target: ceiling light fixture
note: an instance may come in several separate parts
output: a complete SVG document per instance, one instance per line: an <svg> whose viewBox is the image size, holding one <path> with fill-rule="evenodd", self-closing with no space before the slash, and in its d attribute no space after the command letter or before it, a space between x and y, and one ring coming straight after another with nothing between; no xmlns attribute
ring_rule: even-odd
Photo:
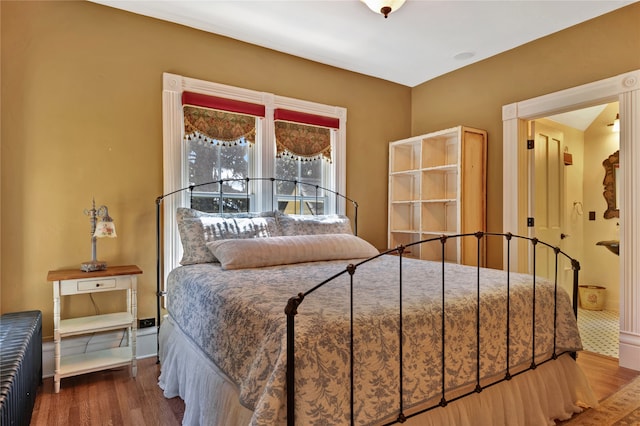
<svg viewBox="0 0 640 426"><path fill-rule="evenodd" d="M362 0L373 12L382 14L386 19L390 13L394 12L400 8L405 2L405 0Z"/></svg>

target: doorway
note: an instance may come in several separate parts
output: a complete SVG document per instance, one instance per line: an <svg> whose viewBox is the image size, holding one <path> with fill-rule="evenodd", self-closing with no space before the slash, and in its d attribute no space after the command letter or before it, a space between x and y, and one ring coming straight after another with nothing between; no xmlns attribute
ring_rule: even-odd
<svg viewBox="0 0 640 426"><path fill-rule="evenodd" d="M603 184L609 171L603 166L611 154L619 150L619 130L614 125L619 109L618 101L537 119L535 123L541 123L542 135L554 135L561 143L564 157L558 173L563 176L562 191L565 200L562 205L561 237L556 236L551 243L559 246L566 252L580 261L580 284L601 287L605 289L584 289L586 295L580 297L597 297L597 303L582 303L578 315L578 322L585 350L616 358L618 354L620 280L618 256L599 243L605 241L619 241L619 220L617 206L615 212L609 210L609 202L602 192L607 190ZM539 185L535 185L535 194L554 192L540 190ZM571 281L564 289L571 292ZM615 183L612 187L615 192Z"/></svg>
<svg viewBox="0 0 640 426"><path fill-rule="evenodd" d="M620 218L620 290L619 305L620 309L619 358L620 366L640 371L640 268L639 262L634 262L640 255L640 194L637 190L640 180L637 170L640 170L640 69L603 80L503 106L503 231L517 233L522 235L527 233L526 148L519 141L526 139L526 125L529 120L604 103L619 101L620 109L620 210L622 214ZM512 247L510 265L511 270L527 271L526 248L523 252L521 247ZM505 247L504 265L507 260Z"/></svg>

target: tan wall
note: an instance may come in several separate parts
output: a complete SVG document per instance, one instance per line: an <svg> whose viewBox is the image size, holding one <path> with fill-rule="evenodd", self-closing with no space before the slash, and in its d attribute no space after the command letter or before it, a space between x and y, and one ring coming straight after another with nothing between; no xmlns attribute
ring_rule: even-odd
<svg viewBox="0 0 640 426"><path fill-rule="evenodd" d="M488 130L488 213L488 231L502 232L502 106L508 104L598 80L640 68L640 3L636 3L600 17L442 76L414 88L412 92L412 134L420 134L461 124ZM488 266L498 267L502 266L501 248L495 244L489 244Z"/></svg>
<svg viewBox="0 0 640 426"><path fill-rule="evenodd" d="M410 136L410 88L342 70L188 28L86 2L1 2L2 83L1 210L1 312L35 309L43 310L45 336L52 336L52 290L46 279L47 270L79 267L79 263L90 259L89 221L82 211L89 207L93 196L98 204L106 204L117 225L118 239L98 241L98 257L112 264L138 264L145 273L139 278L138 307L139 317L155 317L155 199L162 191L162 133L161 106L162 72L166 72L348 108L347 193L360 203L359 234L381 248L386 246L387 141ZM76 300L65 300L62 308L73 314L94 313L90 298L78 295ZM102 312L115 308L117 299L96 297L96 301Z"/></svg>

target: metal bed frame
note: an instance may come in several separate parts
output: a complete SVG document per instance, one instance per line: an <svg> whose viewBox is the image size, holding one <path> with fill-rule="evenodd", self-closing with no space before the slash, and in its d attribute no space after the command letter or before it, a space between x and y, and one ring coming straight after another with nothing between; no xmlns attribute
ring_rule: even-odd
<svg viewBox="0 0 640 426"><path fill-rule="evenodd" d="M358 225L358 203L354 200L333 190L314 184L302 181L269 177L254 178L246 177L244 178L230 178L215 180L197 184L193 184L167 193L159 196L155 199L156 205L156 290L157 304L156 308L157 346L157 363L159 363L159 333L161 317L161 298L165 296L166 292L162 290L162 283L164 279L162 272L163 263L162 248L162 223L161 206L166 198L186 191L190 192L190 205L193 198L193 190L200 187L213 184L219 184L218 196L221 200L229 194L223 192L223 184L235 182L246 182L244 198L247 202L247 213L250 206L249 201L251 197L250 182L271 182L271 210L275 210L277 196L276 191L276 183L293 183L295 188L293 198L294 205L297 204L297 200L310 197L302 195L302 188L309 188L313 190L315 202L332 196L336 197L336 204L341 199L352 204L354 209L353 218L354 235L357 235ZM220 213L224 213L224 204L220 202Z"/></svg>
<svg viewBox="0 0 640 426"><path fill-rule="evenodd" d="M509 361L510 311L510 244L514 238L527 240L532 243L533 261L532 283L533 299L531 316L535 319L536 271L536 246L541 245L553 250L555 255L554 302L554 319L557 315L558 269L559 257L563 256L570 261L573 272L573 286L572 297L574 314L577 319L578 305L578 273L580 269L579 262L568 255L558 248L533 238L520 236L509 233L496 233L478 232L471 234L461 234L436 237L398 246L355 264L349 264L345 269L303 293L290 298L285 308L287 319L287 355L286 378L287 400L287 426L295 426L295 317L302 302L315 291L342 275L349 274L350 278L350 373L350 423L354 425L354 386L353 309L354 305L353 294L353 278L359 267L381 256L389 254L397 254L399 258L399 300L398 311L399 325L398 334L401 341L403 336L402 309L402 264L406 248L428 243L441 244L442 270L442 299L441 362L442 368L441 399L438 403L406 416L403 401L403 346L399 345L398 353L399 367L399 402L397 418L388 424L404 423L407 419L448 404L499 383L510 379L556 358L567 352L557 353L556 343L557 331L555 320L554 325L553 352L549 357L536 364L535 337L535 320L532 323L531 364L527 368L512 375ZM477 267L476 334L476 368L475 389L451 399L446 399L445 372L445 314L445 245L448 241L456 238L475 237L477 241L477 265L481 265L481 240L491 236L505 237L507 247L507 276L506 327L505 331L506 349L506 372L504 376L482 386L480 374L480 294L481 290L480 277L480 266ZM571 351L571 356L575 359L576 353Z"/></svg>
<svg viewBox="0 0 640 426"><path fill-rule="evenodd" d="M399 337L403 334L402 313L402 264L407 248L432 243L441 245L442 283L443 297L441 302L443 307L442 314L444 325L445 308L444 292L445 284L445 246L450 239L475 237L477 241L477 265L481 264L482 240L491 237L503 237L507 245L507 277L510 275L510 247L513 239L528 240L532 246L532 277L533 301L532 318L535 318L536 256L535 248L540 245L555 252L555 275L554 282L556 299L558 287L558 270L560 255L569 260L573 274L572 298L574 316L578 314L578 275L580 268L579 262L558 248L534 238L505 233L476 232L472 233L441 236L398 246L355 264L348 265L345 269L315 286L307 291L290 298L284 310L286 316L287 350L286 382L287 394L287 426L295 426L295 317L304 299L320 288L342 275L349 274L350 278L351 334L350 346L350 387L351 425L355 423L353 410L354 400L353 297L353 278L359 267L381 256L391 254L397 255L399 260ZM162 223L161 206L165 198L187 191L193 193L193 189L212 184L219 184L220 190L218 194L221 200L226 194L222 190L223 184L242 181L247 182L245 196L248 211L251 194L249 183L255 181L271 181L271 207L273 211L276 202L275 184L279 182L293 183L295 187L294 204L302 194L301 187L305 186L314 190L316 202L331 195L352 203L354 210L353 216L354 232L357 236L358 214L358 203L352 199L335 191L317 185L295 180L272 178L251 178L247 177L216 180L187 186L157 197L156 201L157 307L157 327L159 333L161 314L161 298L167 294L162 289L162 246L161 231ZM475 389L447 400L444 375L445 365L444 339L446 331L443 325L441 332L442 338L441 359L443 375L440 392L441 396L440 402L407 415L400 397L397 418L386 425L402 423L407 419L438 408L499 383L510 380L516 376L557 358L566 352L556 353L556 330L554 325L554 342L552 355L540 362L536 362L535 343L535 332L531 344L531 362L528 368L512 374L509 362L509 314L506 323L506 372L504 376L481 386L480 368L480 293L481 289L478 265L477 272L476 339L477 344ZM401 397L403 392L403 383L402 344L398 353L400 383L398 388ZM510 311L508 295L505 310ZM507 295L509 291L509 277L507 279ZM571 355L574 359L577 355L572 351ZM224 208L221 202L221 214ZM554 316L557 309L554 304ZM534 320L531 328L535 328Z"/></svg>

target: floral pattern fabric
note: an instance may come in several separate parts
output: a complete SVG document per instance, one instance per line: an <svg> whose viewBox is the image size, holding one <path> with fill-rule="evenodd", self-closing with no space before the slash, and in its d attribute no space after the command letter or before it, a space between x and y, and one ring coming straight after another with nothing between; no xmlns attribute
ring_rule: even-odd
<svg viewBox="0 0 640 426"><path fill-rule="evenodd" d="M323 215L309 215L287 214L276 211L275 214L279 234L285 236L311 235L328 234L353 234L349 217L342 215L333 214Z"/></svg>
<svg viewBox="0 0 640 426"><path fill-rule="evenodd" d="M216 258L206 245L208 242L227 239L262 238L279 235L278 227L273 212L253 213L218 214L208 213L186 208L178 208L176 214L177 224L183 250L183 256L180 262L183 265L202 263L215 262Z"/></svg>
<svg viewBox="0 0 640 426"><path fill-rule="evenodd" d="M323 158L331 162L331 139L330 134L331 130L327 128L276 120L274 123L275 129L277 158L283 155L288 155L294 158L307 160Z"/></svg>
<svg viewBox="0 0 640 426"><path fill-rule="evenodd" d="M286 320L284 308L289 298L344 270L349 261L318 262L226 271L216 264L197 264L174 269L168 279L168 310L176 325L238 386L241 403L254 411L252 425L284 424L286 417L285 367L286 363ZM477 268L450 264L445 265L445 366L442 365L442 264L403 258L403 402L407 409L440 400L443 380L448 391L475 384L477 351L476 330ZM296 320L296 423L301 424L348 424L350 416L349 351L349 274L344 274L307 296L298 308ZM398 256L386 255L359 266L354 275L354 383L356 424L368 425L396 415L399 403ZM533 354L531 330L535 328L535 356L551 353L554 343L554 323L557 327L557 352L581 349L581 342L568 295L559 289L557 311L554 322L554 291L552 284L536 281L535 318L531 318L533 294L532 276L511 273L509 355L512 372L520 365L529 366ZM507 299L505 272L481 268L480 347L480 378L503 375L507 364L505 307Z"/></svg>
<svg viewBox="0 0 640 426"><path fill-rule="evenodd" d="M228 142L238 141L244 138L248 143L255 143L255 129L256 117L254 116L233 113L200 107L188 106L183 106L184 116L185 139L197 138L215 144L219 141Z"/></svg>

